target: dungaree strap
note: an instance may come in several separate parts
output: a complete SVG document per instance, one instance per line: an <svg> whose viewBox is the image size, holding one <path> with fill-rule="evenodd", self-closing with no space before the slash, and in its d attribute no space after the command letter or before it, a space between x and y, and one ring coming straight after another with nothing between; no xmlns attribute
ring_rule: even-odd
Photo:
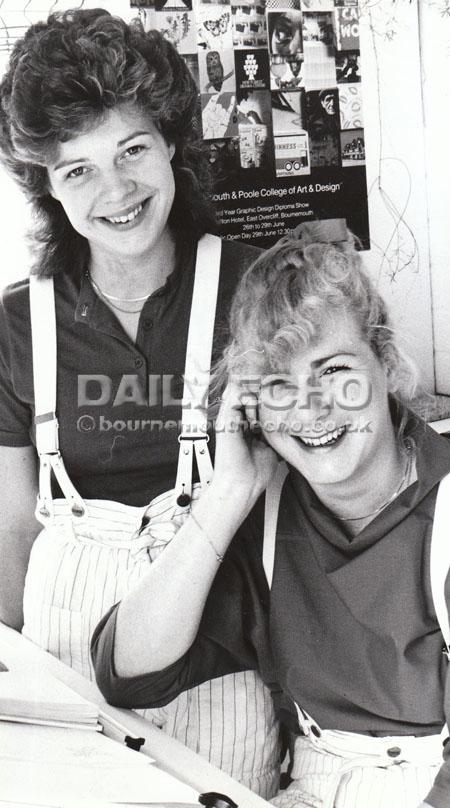
<svg viewBox="0 0 450 808"><path fill-rule="evenodd" d="M57 353L56 332L56 321L53 278L45 278L39 279L33 275L30 279L30 310L31 316L33 372L35 408L36 446L39 455L57 452L59 448L58 441L58 424L56 416Z"/></svg>
<svg viewBox="0 0 450 808"><path fill-rule="evenodd" d="M450 630L448 610L445 594L445 583L450 567L450 473L440 481L435 508L431 540L430 561L430 571L432 595L435 609L439 625L444 639L445 647L444 652L450 660Z"/></svg>
<svg viewBox="0 0 450 808"><path fill-rule="evenodd" d="M58 422L56 414L57 364L57 341L55 303L53 278L40 279L36 276L30 276L30 309L32 337L33 376L34 386L36 446L40 461L38 510L42 517L50 517L53 512L53 501L51 487L51 473L54 473L59 485L75 516L79 518L85 515L85 504L70 480L59 451L58 432Z"/></svg>
<svg viewBox="0 0 450 808"><path fill-rule="evenodd" d="M191 499L193 458L195 454L201 484L204 488L211 482L213 470L208 448L207 413L211 358L220 271L221 239L207 233L198 242L194 284L187 345L182 406L182 420L174 505L189 506ZM39 511L45 518L53 513L51 486L51 474L52 470L75 516L81 517L85 514L86 506L67 475L59 449L56 410L57 368L57 339L54 288L53 279L31 276L30 281L30 310L31 314L36 437L36 446L40 458L39 493Z"/></svg>
<svg viewBox="0 0 450 808"><path fill-rule="evenodd" d="M269 588L271 590L273 575L275 554L277 522L278 522L279 503L284 482L288 473L288 469L285 463L281 462L277 467L274 476L267 486L265 497L264 528L263 548L262 561Z"/></svg>
<svg viewBox="0 0 450 808"><path fill-rule="evenodd" d="M211 482L213 470L208 448L207 421L208 396L215 317L220 271L221 239L206 233L200 240L198 244L193 294L187 344L182 405L182 427L179 439L180 445L177 475L175 486L175 501L181 506L189 507L192 491L192 472L194 451L201 484L203 489Z"/></svg>

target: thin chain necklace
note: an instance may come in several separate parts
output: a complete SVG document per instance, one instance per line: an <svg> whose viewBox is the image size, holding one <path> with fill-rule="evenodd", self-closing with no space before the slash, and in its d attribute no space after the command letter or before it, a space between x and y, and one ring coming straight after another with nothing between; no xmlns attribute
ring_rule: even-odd
<svg viewBox="0 0 450 808"><path fill-rule="evenodd" d="M334 514L338 520L347 522L363 520L364 519L375 516L395 500L402 490L404 488L408 487L410 480L413 466L414 454L414 449L413 444L409 441L405 441L405 449L407 453L407 459L405 471L399 485L391 496L372 512L358 516L344 517Z"/></svg>
<svg viewBox="0 0 450 808"><path fill-rule="evenodd" d="M98 285L88 272L88 277L94 289L103 300L114 309L123 313L130 314L135 314L141 312L145 301L148 297L148 295L144 297L132 299L123 298L123 299L110 296L103 292ZM117 300L125 302L137 302L142 301L142 304L136 309L124 309L112 301Z"/></svg>
<svg viewBox="0 0 450 808"><path fill-rule="evenodd" d="M132 298L123 298L114 296L107 293L100 289L98 285L94 280L88 270L87 274L91 283L94 286L95 290L101 294L101 296L111 301L124 302L129 303L133 303L145 301L149 296L150 293L140 297Z"/></svg>

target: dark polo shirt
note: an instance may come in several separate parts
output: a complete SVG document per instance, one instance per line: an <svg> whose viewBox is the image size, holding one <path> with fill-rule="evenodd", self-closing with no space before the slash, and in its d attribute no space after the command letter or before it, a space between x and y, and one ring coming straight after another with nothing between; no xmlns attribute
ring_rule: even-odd
<svg viewBox="0 0 450 808"><path fill-rule="evenodd" d="M286 697L294 720L294 699L324 728L374 735L427 735L440 733L445 717L450 721L450 693L448 664L442 653L443 642L434 609L429 574L430 541L438 481L450 471L450 444L421 423L415 427L418 479L352 540L345 534L342 524L321 504L304 478L292 470L283 489L280 506L273 583L270 596L262 565L262 502L255 508L234 539L212 586L196 641L184 657L162 672L125 679L116 676L113 664L116 606L104 617L93 636L93 654L98 682L108 701L123 707L149 707L170 702L179 692L205 680L237 670L258 669L269 686L277 681ZM448 808L450 801L450 744L446 745L447 756L428 801L437 808Z"/></svg>
<svg viewBox="0 0 450 808"><path fill-rule="evenodd" d="M115 500L139 507L174 485L178 453L178 423L180 419L187 337L192 297L196 249L193 243L184 253L165 285L148 298L141 312L136 344L132 343L111 311L96 295L86 275L76 278L61 273L55 279L58 355L57 412L60 425L59 435L61 452L71 479L83 497ZM0 315L0 446L28 446L33 439L34 404L28 279L10 286L4 291ZM233 293L239 277L261 251L246 245L224 240L222 247L221 271L215 322L213 359L218 358L226 342L228 314Z"/></svg>

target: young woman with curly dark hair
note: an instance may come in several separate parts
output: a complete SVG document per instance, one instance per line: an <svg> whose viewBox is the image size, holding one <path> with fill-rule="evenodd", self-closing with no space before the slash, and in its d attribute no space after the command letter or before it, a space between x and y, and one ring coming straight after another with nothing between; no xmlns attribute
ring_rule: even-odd
<svg viewBox="0 0 450 808"><path fill-rule="evenodd" d="M223 345L226 316L237 278L259 251L243 245L203 235L215 227L209 199L209 176L197 118L198 91L184 61L157 31L145 32L138 21L129 25L100 9L53 13L46 22L33 25L15 46L0 91L1 150L3 162L28 196L35 216L33 277L5 289L0 315L0 385L1 525L0 619L19 630L36 642L88 676L93 675L88 649L91 630L105 610L130 588L188 515L190 500L200 490L192 484L192 457L196 455L200 482L206 487L211 475L207 443L199 413L206 408L195 391L199 375L209 372L210 357L198 369L186 345L193 328L199 350L214 339L213 358ZM277 789L278 730L269 693L256 674L246 672L210 682L151 716L170 732L266 797ZM54 400L48 399L55 380L51 320L56 310L57 382ZM200 269L196 270L197 246L208 243ZM41 529L32 516L37 493ZM184 416L180 443L178 421ZM59 483L50 483L51 468ZM217 277L217 294L210 291ZM55 305L48 303L51 287Z"/></svg>

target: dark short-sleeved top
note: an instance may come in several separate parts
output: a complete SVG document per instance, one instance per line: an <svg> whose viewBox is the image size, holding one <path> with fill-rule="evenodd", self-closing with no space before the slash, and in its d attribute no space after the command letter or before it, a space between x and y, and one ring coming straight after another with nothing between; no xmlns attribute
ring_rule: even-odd
<svg viewBox="0 0 450 808"><path fill-rule="evenodd" d="M136 344L131 341L111 311L96 295L86 274L76 277L61 273L55 277L58 360L57 408L60 447L69 475L82 497L115 500L131 505L145 505L155 496L174 486L176 473L183 378L195 266L196 246L193 242L184 252L165 284L148 298L141 312ZM34 442L33 431L34 401L29 303L29 282L25 280L5 288L0 309L0 445L21 447ZM261 251L250 246L223 240L213 348L213 361L219 356L225 344L230 304L238 279Z"/></svg>
<svg viewBox="0 0 450 808"><path fill-rule="evenodd" d="M450 717L450 687L445 688L448 665L442 653L442 639L433 605L429 575L430 542L438 481L450 471L450 444L420 422L415 429L418 479L356 536L350 540L339 521L319 502L305 479L292 469L283 488L280 506L273 582L270 595L262 566L262 502L258 503L232 542L210 592L196 641L183 658L161 672L125 679L116 676L113 664L116 606L111 609L95 632L92 645L98 683L109 701L124 707L147 707L167 703L181 691L204 680L236 670L256 667L274 691L278 683L289 704L296 700L324 728L378 735L427 735L440 733L444 720L444 691L447 721ZM428 801L437 808L447 808L450 803L450 757L442 768Z"/></svg>

